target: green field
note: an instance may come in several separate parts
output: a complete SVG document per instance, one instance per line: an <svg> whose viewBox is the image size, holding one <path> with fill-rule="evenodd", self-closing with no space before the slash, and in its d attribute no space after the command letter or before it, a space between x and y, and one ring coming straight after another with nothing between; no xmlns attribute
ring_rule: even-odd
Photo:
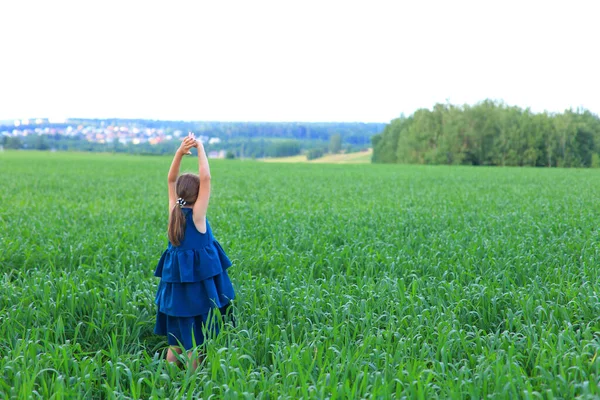
<svg viewBox="0 0 600 400"><path fill-rule="evenodd" d="M206 362L193 374L164 362L165 339L152 335L155 313L155 265L166 245L167 202L166 177L171 158L112 155L0 152L0 399L141 398L285 399L434 398L594 398L600 395L600 302L598 296L600 221L600 170L585 170L363 165L279 164L244 161L212 161L213 190L208 216L215 234L234 263L229 272L237 291L235 310L238 322L209 343ZM197 159L185 158L184 170L193 172Z"/></svg>

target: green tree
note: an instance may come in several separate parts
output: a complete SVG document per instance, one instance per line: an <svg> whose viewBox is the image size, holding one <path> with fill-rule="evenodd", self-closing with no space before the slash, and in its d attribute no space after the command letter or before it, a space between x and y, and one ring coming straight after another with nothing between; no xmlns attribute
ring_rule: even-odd
<svg viewBox="0 0 600 400"><path fill-rule="evenodd" d="M316 159L323 157L324 153L323 149L319 148L312 148L314 149L310 149L307 153L307 160L311 160Z"/></svg>
<svg viewBox="0 0 600 400"><path fill-rule="evenodd" d="M285 140L283 141L279 141L273 142L268 146L266 151L266 155L270 157L288 157L300 154L301 148L299 141L289 140Z"/></svg>
<svg viewBox="0 0 600 400"><path fill-rule="evenodd" d="M20 138L16 136L10 136L6 138L5 147L8 149L18 149L22 148L22 142Z"/></svg>
<svg viewBox="0 0 600 400"><path fill-rule="evenodd" d="M373 157L373 162L384 163L394 163L398 162L398 158L397 154L398 150L398 143L399 137L405 123L405 118L401 117L393 120L386 126L381 134L374 135L372 139L372 145L374 150Z"/></svg>
<svg viewBox="0 0 600 400"><path fill-rule="evenodd" d="M44 135L37 135L35 139L34 149L38 150L48 150L50 147L46 138Z"/></svg>
<svg viewBox="0 0 600 400"><path fill-rule="evenodd" d="M412 115L391 121L381 133L372 137L373 153L372 161L378 163L460 164L473 165L491 165L585 167L591 166L595 154L600 155L600 118L586 110L567 110L562 114L534 113L529 109L508 106L501 102L487 100L474 105L454 106L450 104L437 104L431 109L417 109Z"/></svg>
<svg viewBox="0 0 600 400"><path fill-rule="evenodd" d="M342 138L340 134L335 134L330 137L329 150L331 153L336 154L340 152L342 147Z"/></svg>

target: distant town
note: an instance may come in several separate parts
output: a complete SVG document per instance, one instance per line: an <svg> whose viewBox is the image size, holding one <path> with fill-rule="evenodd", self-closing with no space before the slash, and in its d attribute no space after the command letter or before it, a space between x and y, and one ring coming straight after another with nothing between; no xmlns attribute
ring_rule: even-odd
<svg viewBox="0 0 600 400"><path fill-rule="evenodd" d="M0 148L13 149L108 152L125 152L143 154L164 154L172 152L178 144L179 139L192 130L205 145L210 158L257 158L293 155L312 150L317 154L329 152L333 140L335 152L350 152L362 150L370 146L371 137L384 129L385 123L315 123L293 122L222 122L200 121L168 121L125 119L62 119L37 118L33 119L0 120Z"/></svg>
<svg viewBox="0 0 600 400"><path fill-rule="evenodd" d="M0 121L0 135L18 137L26 137L30 135L44 135L53 136L58 135L68 137L78 137L94 143L104 144L118 142L125 145L130 144L136 145L144 143L154 145L180 138L188 133L181 130L160 128L140 128L132 124L125 123L116 125L108 124L101 120L98 125L75 123L71 123L67 120L58 121L47 119L24 119L22 120ZM201 135L197 138L204 143L212 144L221 143L221 138ZM213 152L212 157L224 157L224 152Z"/></svg>

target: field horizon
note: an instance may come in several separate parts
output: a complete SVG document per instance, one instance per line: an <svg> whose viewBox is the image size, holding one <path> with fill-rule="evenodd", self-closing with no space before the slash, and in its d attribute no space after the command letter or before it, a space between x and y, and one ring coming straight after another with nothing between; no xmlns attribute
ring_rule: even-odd
<svg viewBox="0 0 600 400"><path fill-rule="evenodd" d="M271 163L307 163L318 164L322 163L329 164L358 164L371 163L371 158L373 154L373 149L371 147L366 151L354 152L350 153L330 154L326 154L323 156L312 160L308 160L305 154L294 156L284 157L268 158L260 159L260 161Z"/></svg>

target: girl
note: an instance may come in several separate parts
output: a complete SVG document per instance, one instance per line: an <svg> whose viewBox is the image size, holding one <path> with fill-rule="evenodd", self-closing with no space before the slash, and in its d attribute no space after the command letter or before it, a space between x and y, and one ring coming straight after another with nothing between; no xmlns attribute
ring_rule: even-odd
<svg viewBox="0 0 600 400"><path fill-rule="evenodd" d="M168 174L169 216L168 234L169 244L161 257L154 275L161 278L156 295L157 312L155 334L168 336L169 349L167 355L167 361L176 362L178 355L185 349L190 357L192 348L204 343L206 333L218 334L219 325L215 314L226 315L234 298L234 290L226 270L231 266L231 262L213 235L206 216L209 201L211 180L208 161L202 144L191 132L182 142L174 157ZM198 151L199 174L184 174L178 177L182 157L190 152L191 147L196 147ZM198 365L194 361L193 370Z"/></svg>

